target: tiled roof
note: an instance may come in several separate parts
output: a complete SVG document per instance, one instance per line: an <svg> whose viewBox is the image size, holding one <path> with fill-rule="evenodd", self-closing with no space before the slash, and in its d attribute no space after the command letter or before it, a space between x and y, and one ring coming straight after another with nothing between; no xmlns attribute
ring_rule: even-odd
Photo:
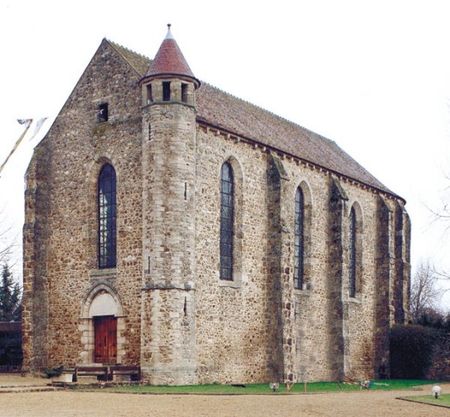
<svg viewBox="0 0 450 417"><path fill-rule="evenodd" d="M338 146L335 142L252 104L233 96L203 82L197 93L197 116L214 125L282 151L330 170L392 194L394 194Z"/></svg>
<svg viewBox="0 0 450 417"><path fill-rule="evenodd" d="M141 55L126 48L109 40L105 40L129 63L129 64L141 77L147 70L151 62L147 56Z"/></svg>
<svg viewBox="0 0 450 417"><path fill-rule="evenodd" d="M168 34L162 43L156 55L145 76L148 77L166 74L178 75L191 78L195 80L196 84L200 84L194 75L175 40L172 36L169 28Z"/></svg>
<svg viewBox="0 0 450 417"><path fill-rule="evenodd" d="M395 196L397 196L339 147L335 142L261 108L222 91L202 81L201 87L197 90L197 116L199 120L281 151L355 180ZM129 63L134 68L144 75L151 61L143 56L117 45L113 45Z"/></svg>

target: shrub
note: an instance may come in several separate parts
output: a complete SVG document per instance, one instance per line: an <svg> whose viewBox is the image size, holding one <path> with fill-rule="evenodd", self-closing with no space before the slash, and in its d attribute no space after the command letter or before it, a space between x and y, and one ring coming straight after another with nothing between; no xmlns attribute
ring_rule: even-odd
<svg viewBox="0 0 450 417"><path fill-rule="evenodd" d="M434 348L439 339L440 332L434 329L416 325L396 325L391 329L390 336L390 350L391 372L391 378L424 378L431 364Z"/></svg>
<svg viewBox="0 0 450 417"><path fill-rule="evenodd" d="M64 369L64 366L58 366L60 367L48 368L44 369L44 374L45 374L47 378L52 378L57 377L61 375Z"/></svg>
<svg viewBox="0 0 450 417"><path fill-rule="evenodd" d="M0 332L0 371L10 371L20 369L22 364L22 341L20 332Z"/></svg>
<svg viewBox="0 0 450 417"><path fill-rule="evenodd" d="M427 372L426 377L435 380L443 380L450 381L450 332L441 331L438 339L434 346L433 353L432 362Z"/></svg>

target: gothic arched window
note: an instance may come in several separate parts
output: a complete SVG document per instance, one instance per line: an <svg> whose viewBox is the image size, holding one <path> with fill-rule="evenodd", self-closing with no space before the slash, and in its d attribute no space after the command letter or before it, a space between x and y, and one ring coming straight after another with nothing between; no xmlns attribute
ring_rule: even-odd
<svg viewBox="0 0 450 417"><path fill-rule="evenodd" d="M295 252L294 257L294 288L299 289L303 289L304 277L304 224L305 222L304 197L302 189L298 187L296 192L295 199L295 247L294 245Z"/></svg>
<svg viewBox="0 0 450 417"><path fill-rule="evenodd" d="M349 223L349 297L356 297L357 287L356 283L357 279L357 222L355 209L353 206L351 209Z"/></svg>
<svg viewBox="0 0 450 417"><path fill-rule="evenodd" d="M105 164L101 169L98 180L98 260L99 268L111 268L116 266L116 174L114 168L109 164Z"/></svg>
<svg viewBox="0 0 450 417"><path fill-rule="evenodd" d="M220 228L220 279L225 280L233 280L233 247L234 225L234 186L233 171L230 162L226 162L222 165L221 172L221 184L220 191L221 195Z"/></svg>

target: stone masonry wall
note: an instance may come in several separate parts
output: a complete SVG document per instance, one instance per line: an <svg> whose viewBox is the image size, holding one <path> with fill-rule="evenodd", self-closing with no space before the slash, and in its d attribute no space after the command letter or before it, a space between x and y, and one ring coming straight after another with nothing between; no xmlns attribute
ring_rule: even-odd
<svg viewBox="0 0 450 417"><path fill-rule="evenodd" d="M27 193L25 241L34 241L34 255L30 248L31 243L25 244L25 269L24 284L26 305L48 311L47 332L43 329L45 318L39 318L39 310L27 307L25 318L25 364L33 369L54 366L93 362L93 358L82 354L86 344L85 318L81 315L87 295L102 283L115 292L122 304L124 328L118 336L124 351L121 361L125 363L138 363L140 354L140 307L142 235L141 142L139 75L119 57L107 41L104 40L45 138L37 148L30 166ZM117 260L117 269L106 271L97 269L97 178L101 167L107 161L115 167L117 178ZM98 105L105 102L109 104L109 121L102 123L97 122ZM32 193L48 191L45 195L46 205L42 206L43 199ZM42 350L33 354L31 347L33 343ZM37 171L44 171L46 175L35 180ZM28 231L33 217L35 221L34 230ZM33 292L32 288L46 287ZM43 228L42 233L38 229L40 224Z"/></svg>
<svg viewBox="0 0 450 417"><path fill-rule="evenodd" d="M270 216L268 216L268 228L269 232L267 238L273 244L267 245L267 273L271 278L271 287L269 287L269 293L273 294L270 305L268 307L272 317L268 327L273 329L272 337L275 337L273 344L273 349L271 361L273 368L272 380L281 381L284 379L284 370L288 354L285 354L283 347L283 340L286 327L284 325L286 318L283 318L283 295L282 291L283 285L282 281L283 259L283 241L282 237L283 231L281 206L282 194L282 183L285 179L285 171L280 161L276 156L272 156L268 161L267 173L268 205L270 212Z"/></svg>
<svg viewBox="0 0 450 417"><path fill-rule="evenodd" d="M378 193L341 178L336 188L329 174L289 159L281 159L287 176L283 200L277 186L270 186L269 154L264 148L251 146L212 129L198 128L197 227L197 346L199 361L199 380L203 382L238 382L265 381L275 378L283 379L279 361L285 363L283 324L281 308L286 307L279 292L281 274L287 274L293 283L293 233L295 190L300 184L308 190L311 208L309 254L305 262L308 283L303 290L292 290L293 332L295 339L289 342L295 351L293 368L295 380L358 379L372 377L377 373L386 356L385 331L380 334L377 330L381 324L386 325L389 298L384 298L389 284L388 266L382 267L377 259L384 258L384 265L390 265L389 256L381 254L380 237L389 233L380 231L380 222L385 221L380 213ZM219 258L220 166L230 159L238 171L237 187L242 195L242 224L240 228L242 241L242 268L232 285L220 282L218 272ZM349 297L348 241L350 211L352 206L357 207L360 229L360 267L357 274L357 293L355 298ZM281 209L286 212L285 218L286 248L281 248L276 231ZM333 201L339 202L340 207L331 220ZM282 251L288 254L284 262ZM391 206L396 200L389 200Z"/></svg>
<svg viewBox="0 0 450 417"><path fill-rule="evenodd" d="M328 319L328 343L329 347L328 352L329 368L333 379L343 380L345 369L345 356L348 356L348 347L349 331L346 325L348 321L348 311L343 303L344 269L345 232L344 229L345 205L348 198L337 179L331 178L329 191L328 224L328 276L325 282L327 292L328 304L325 311Z"/></svg>
<svg viewBox="0 0 450 417"><path fill-rule="evenodd" d="M23 334L22 340L23 348L23 369L27 371L34 367L44 367L48 360L48 319L49 315L48 302L49 291L46 264L46 247L45 242L49 235L46 216L50 199L46 166L50 163L50 151L42 145L29 165L26 176L25 209L25 223L23 229L23 278L22 328ZM41 164L36 164L39 157Z"/></svg>
<svg viewBox="0 0 450 417"><path fill-rule="evenodd" d="M390 288L389 284L392 278L392 271L390 267L390 259L392 251L392 246L390 243L390 238L392 226L392 213L385 199L379 196L378 203L378 229L376 261L376 316L374 328L375 338L374 348L375 362L375 372L377 377L381 378L385 378L389 376L389 309Z"/></svg>
<svg viewBox="0 0 450 417"><path fill-rule="evenodd" d="M196 242L197 270L196 297L196 320L199 382L243 382L271 380L277 374L279 365L273 360L278 358L277 332L278 316L273 306L279 303L278 294L267 271L269 262L266 242L270 232L268 222L269 217L267 175L267 156L245 144L234 142L198 127L197 135ZM219 277L220 181L221 165L227 161L231 162L235 180L235 244L242 249L234 252L234 282L221 281Z"/></svg>

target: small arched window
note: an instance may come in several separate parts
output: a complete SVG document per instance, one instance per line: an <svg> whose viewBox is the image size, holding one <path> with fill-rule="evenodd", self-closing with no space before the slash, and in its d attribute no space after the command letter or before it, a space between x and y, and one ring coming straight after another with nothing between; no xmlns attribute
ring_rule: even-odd
<svg viewBox="0 0 450 417"><path fill-rule="evenodd" d="M296 192L295 199L295 242L294 249L295 247L294 262L294 288L299 289L303 289L304 277L304 226L305 222L304 197L302 189L298 187Z"/></svg>
<svg viewBox="0 0 450 417"><path fill-rule="evenodd" d="M116 174L114 168L109 164L105 164L101 169L98 180L98 260L99 268L111 268L116 266Z"/></svg>
<svg viewBox="0 0 450 417"><path fill-rule="evenodd" d="M221 185L220 189L221 193L220 242L220 279L225 280L233 280L233 248L234 226L234 186L233 171L230 162L226 162L222 165L221 172Z"/></svg>
<svg viewBox="0 0 450 417"><path fill-rule="evenodd" d="M356 283L357 279L357 222L355 209L356 208L352 207L350 212L349 227L349 297L356 297L357 287Z"/></svg>

